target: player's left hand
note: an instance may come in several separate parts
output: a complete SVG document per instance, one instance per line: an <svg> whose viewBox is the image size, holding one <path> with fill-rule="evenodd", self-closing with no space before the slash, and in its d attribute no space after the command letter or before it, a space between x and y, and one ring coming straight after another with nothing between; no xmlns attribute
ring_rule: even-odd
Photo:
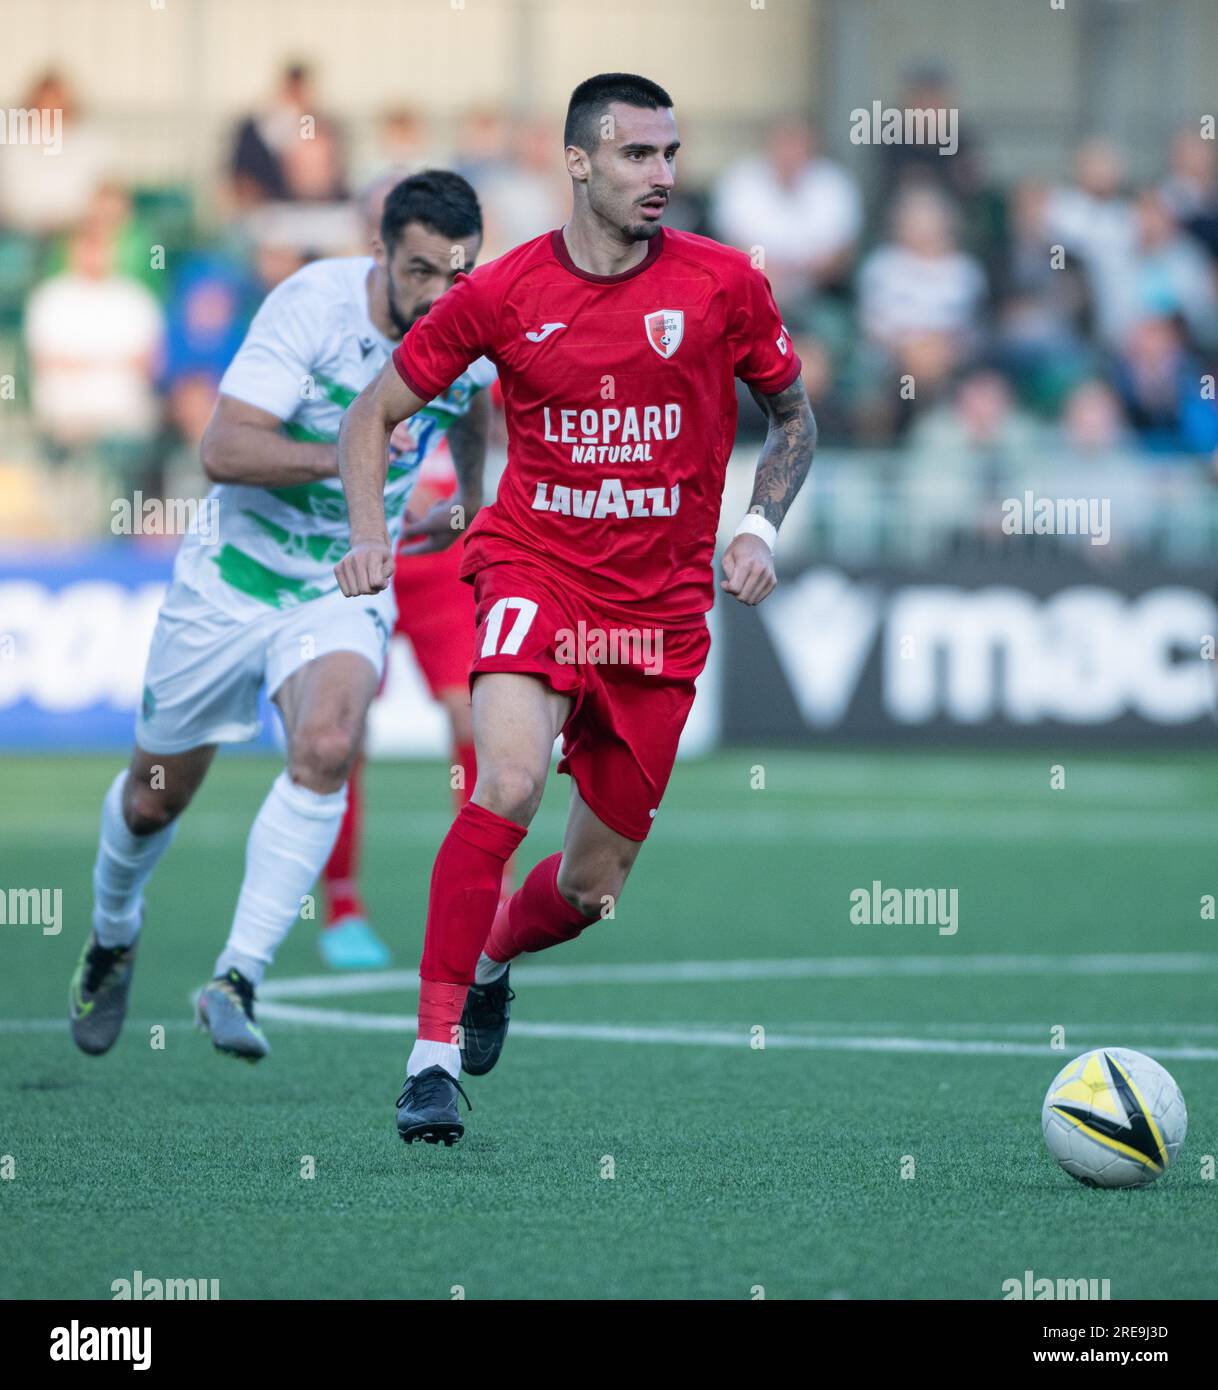
<svg viewBox="0 0 1218 1390"><path fill-rule="evenodd" d="M751 606L758 604L773 590L777 583L772 552L764 540L752 534L743 534L735 537L724 553L722 563L725 578L720 587L741 602Z"/></svg>
<svg viewBox="0 0 1218 1390"><path fill-rule="evenodd" d="M402 542L398 553L404 556L430 554L445 550L465 534L479 507L455 494L434 504L423 517L404 526L402 532Z"/></svg>

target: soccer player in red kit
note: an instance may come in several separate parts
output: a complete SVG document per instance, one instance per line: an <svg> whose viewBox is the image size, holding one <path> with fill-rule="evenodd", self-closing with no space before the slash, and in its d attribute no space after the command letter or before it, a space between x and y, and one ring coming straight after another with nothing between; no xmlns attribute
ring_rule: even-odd
<svg viewBox="0 0 1218 1390"><path fill-rule="evenodd" d="M576 937L616 901L660 805L710 642L704 615L714 600L713 548L736 419L735 376L743 379L770 420L748 512L723 556L723 590L745 604L758 604L773 589L775 534L810 466L816 434L796 356L765 279L744 254L708 239L662 228L679 143L670 98L657 84L631 74L606 74L581 83L571 97L563 139L574 204L568 223L465 275L413 326L382 373L347 410L340 438L340 470L350 514L351 548L335 570L345 595L378 593L393 576L381 500L387 436L478 357L485 354L498 368L506 411L509 459L493 505L462 495L418 523L439 549L477 511L465 543L462 576L474 585L478 628L470 678L478 783L438 851L431 882L419 998L419 1029L396 1110L402 1139L452 1143L464 1133L457 1106L460 1067L479 1075L495 1063L507 1032L510 960ZM501 868L523 839L541 799L554 738L563 733L563 770L574 780L563 848L537 865L506 904L497 904Z"/></svg>

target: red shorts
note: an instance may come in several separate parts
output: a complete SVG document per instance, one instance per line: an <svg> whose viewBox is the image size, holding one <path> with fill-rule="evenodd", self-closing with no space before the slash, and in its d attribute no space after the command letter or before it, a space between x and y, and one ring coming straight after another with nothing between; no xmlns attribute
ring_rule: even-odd
<svg viewBox="0 0 1218 1390"><path fill-rule="evenodd" d="M419 666L433 696L438 698L443 690L466 687L473 655L475 606L472 587L458 578L463 546L460 542L436 554L396 557L394 585L399 616L394 630L410 640Z"/></svg>
<svg viewBox="0 0 1218 1390"><path fill-rule="evenodd" d="M571 774L584 801L605 824L628 839L642 841L647 837L671 773L681 733L695 696L695 680L706 662L711 640L705 622L694 628L674 629L634 626L598 614L584 601L563 590L559 580L528 564L497 563L476 572L477 631L471 681L484 672L508 672L538 675L555 691L572 696L575 704L563 728L563 755L558 771Z"/></svg>

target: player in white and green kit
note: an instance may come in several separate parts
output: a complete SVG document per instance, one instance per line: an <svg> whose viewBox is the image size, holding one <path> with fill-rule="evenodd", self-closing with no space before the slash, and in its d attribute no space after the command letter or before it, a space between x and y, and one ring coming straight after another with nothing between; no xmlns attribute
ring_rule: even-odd
<svg viewBox="0 0 1218 1390"><path fill-rule="evenodd" d="M95 869L92 929L70 988L72 1036L83 1051L98 1054L114 1045L124 1017L141 923L144 884L175 833L176 822L203 780L219 744L253 739L259 731L258 700L264 686L283 718L288 759L250 829L244 877L227 943L199 1000L198 1019L219 1049L255 1060L269 1051L252 1009L256 987L330 854L343 815L347 779L381 675L395 615L392 589L353 604L338 592L332 568L348 547L348 519L337 468L337 437L345 408L379 372L407 329L476 257L481 243L481 214L473 189L455 173L432 170L401 181L387 196L374 256L319 260L293 275L269 294L220 384L220 397L201 446L204 468L216 485L207 502L219 521L184 538L152 639L133 757L105 796ZM418 415L387 461L384 504L396 539L422 457L447 433L460 490L412 528L428 549L449 544L480 507L487 415L485 392L495 369L483 359Z"/></svg>

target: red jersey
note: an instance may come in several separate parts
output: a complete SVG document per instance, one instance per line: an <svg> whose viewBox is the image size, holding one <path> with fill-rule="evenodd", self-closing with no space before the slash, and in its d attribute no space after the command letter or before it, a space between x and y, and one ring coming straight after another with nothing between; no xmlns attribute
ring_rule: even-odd
<svg viewBox="0 0 1218 1390"><path fill-rule="evenodd" d="M701 236L663 229L648 244L646 258L624 273L605 277L578 269L557 229L463 275L410 330L392 357L406 385L425 402L440 394L480 355L498 366L506 413L508 460L495 503L481 510L466 538L462 578L507 559L539 564L607 615L669 627L697 626L714 601L712 559L726 469L736 426L735 375L767 395L783 391L802 370L766 280L743 253Z"/></svg>

